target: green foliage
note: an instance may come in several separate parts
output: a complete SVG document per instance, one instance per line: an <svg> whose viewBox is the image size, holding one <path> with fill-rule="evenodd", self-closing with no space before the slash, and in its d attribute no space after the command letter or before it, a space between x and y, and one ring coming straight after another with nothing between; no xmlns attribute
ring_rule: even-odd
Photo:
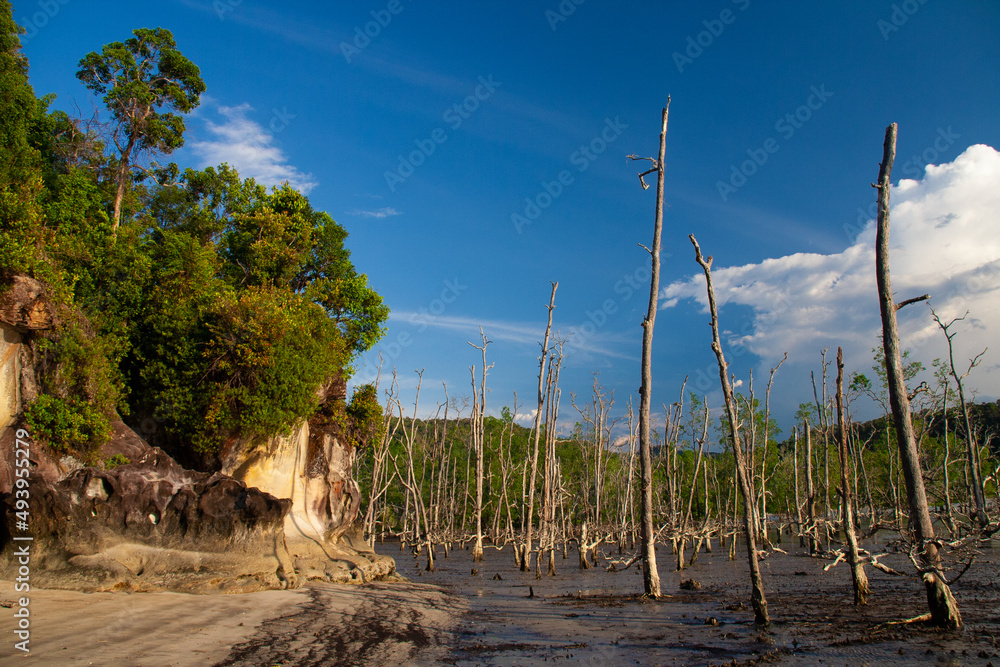
<svg viewBox="0 0 1000 667"><path fill-rule="evenodd" d="M133 151L150 151L158 153L168 153L183 145L184 122L181 117L169 111L157 111L164 108L187 113L197 106L205 86L197 66L181 54L170 31L157 27L156 29L135 29L130 39L105 45L100 53L91 52L80 61L77 76L91 91L101 96L116 125L114 139L127 163Z"/></svg>
<svg viewBox="0 0 1000 667"><path fill-rule="evenodd" d="M207 363L207 408L205 414L205 430L196 434L195 447L203 452L218 446L221 434L236 433L261 437L288 431L296 421L314 412L318 406L317 390L346 360L345 350L336 329L320 308L289 292L259 288L249 290L237 296L229 294L219 300L207 323L209 338L202 354Z"/></svg>
<svg viewBox="0 0 1000 667"><path fill-rule="evenodd" d="M0 156L0 273L32 272L36 258L36 230L40 222L41 212L38 200L43 186L39 152L31 146L29 140L39 105L27 77L28 63L20 53L19 34L24 31L14 23L9 0L0 0Z"/></svg>
<svg viewBox="0 0 1000 667"><path fill-rule="evenodd" d="M65 399L48 394L42 394L25 410L25 421L35 436L44 438L55 451L87 455L95 451L110 438L111 428L105 415L84 401L75 398Z"/></svg>
<svg viewBox="0 0 1000 667"><path fill-rule="evenodd" d="M376 386L372 384L366 384L356 388L346 409L346 413L349 420L350 428L347 443L355 447L369 446L380 441L384 437L385 429L384 415L382 407L378 402Z"/></svg>
<svg viewBox="0 0 1000 667"><path fill-rule="evenodd" d="M36 336L40 397L27 409L40 434L61 450L87 455L107 439L116 412L138 421L151 416L161 424L157 444L210 455L232 436L270 437L315 414L322 387L347 373L352 357L376 344L389 311L350 260L346 231L324 212L314 210L306 197L286 185L270 191L226 165L202 170L133 165L137 156L169 153L184 143L183 115L195 108L205 87L197 67L180 53L169 30L136 29L128 41L111 43L81 59L77 77L105 102L112 122L100 136L85 121L48 109L53 97L37 100L30 86L8 0L0 3L0 279L21 271L42 281L62 323L57 331ZM372 389L361 389L344 413L357 443L380 437L382 417ZM111 220L123 195L132 216Z"/></svg>
<svg viewBox="0 0 1000 667"><path fill-rule="evenodd" d="M130 464L131 460L124 455L119 453L110 457L104 461L104 466L106 470L112 470L120 466Z"/></svg>

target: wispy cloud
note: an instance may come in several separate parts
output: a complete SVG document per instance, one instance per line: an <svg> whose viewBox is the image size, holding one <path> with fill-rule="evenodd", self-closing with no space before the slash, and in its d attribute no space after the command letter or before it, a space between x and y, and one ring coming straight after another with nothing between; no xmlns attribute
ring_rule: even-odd
<svg viewBox="0 0 1000 667"><path fill-rule="evenodd" d="M970 312L970 317L956 328L957 359L970 358L994 342L1000 323L1000 215L1000 153L987 145L974 145L950 163L928 166L922 181L903 179L892 190L891 221L891 258L892 281L897 301L927 293L932 296L930 303L945 320ZM843 346L846 358L854 360L854 367L866 367L881 333L874 267L875 223L871 220L852 246L833 254L799 253L748 265L716 268L712 275L719 307L730 303L752 307L752 321L744 328L728 336L728 344L742 346L770 365L788 351L790 359L813 359L824 346ZM929 367L932 360L944 354L944 339L926 306L918 303L900 311L901 339L914 358ZM676 306L681 300L695 300L708 310L704 276L696 274L667 286L662 293L665 308ZM980 389L994 396L1000 394L1000 373L988 358L973 378Z"/></svg>
<svg viewBox="0 0 1000 667"><path fill-rule="evenodd" d="M381 219L393 216L401 215L401 212L392 207L385 207L374 210L365 210L355 209L348 211L348 215Z"/></svg>
<svg viewBox="0 0 1000 667"><path fill-rule="evenodd" d="M434 316L419 312L394 310L390 315L390 321L398 321L421 327L428 327L467 334L473 342L479 338L480 326L490 340L510 342L521 344L536 344L541 342L545 331L536 325L480 319L458 316Z"/></svg>
<svg viewBox="0 0 1000 667"><path fill-rule="evenodd" d="M544 338L544 328L537 324L482 319L460 316L434 316L424 312L393 310L389 320L410 324L422 328L428 327L442 330L463 333L474 341L478 340L480 327L491 341L501 341L523 345L539 346ZM598 358L639 359L636 355L622 352L623 349L631 350L639 348L634 335L613 331L602 331L585 324L571 327L567 331L559 330L553 331L550 346L554 348L558 340L566 341L563 348L566 359L577 366L591 364Z"/></svg>
<svg viewBox="0 0 1000 667"><path fill-rule="evenodd" d="M289 162L288 156L276 144L274 135L248 116L254 110L248 103L235 106L214 105L214 100L208 99L208 107L214 107L222 122L216 122L201 112L195 117L203 119L204 127L211 139L193 142L190 146L203 168L227 163L236 168L243 177L252 177L262 184L273 186L288 182L290 186L306 194L318 185L310 174L304 173ZM203 107L207 100L203 97Z"/></svg>

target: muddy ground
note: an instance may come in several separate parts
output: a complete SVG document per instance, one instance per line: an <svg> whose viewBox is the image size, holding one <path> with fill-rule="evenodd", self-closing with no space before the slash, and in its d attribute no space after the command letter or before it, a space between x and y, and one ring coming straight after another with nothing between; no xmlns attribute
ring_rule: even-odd
<svg viewBox="0 0 1000 667"><path fill-rule="evenodd" d="M789 664L858 665L1000 665L1000 554L996 548L981 549L974 566L952 586L966 624L964 632L948 632L913 624L882 627L887 622L918 616L927 610L923 586L914 576L896 577L868 567L872 593L867 607L855 608L848 567L842 563L824 573L830 561L810 557L787 543L781 545L789 554L773 553L761 563L773 626L766 632L755 630L749 603L749 579L742 549L731 562L727 550L717 547L713 554L701 554L694 566L676 573L676 557L663 550L658 557L664 600L642 600L642 578L635 566L626 571L579 570L577 555L571 548L568 560L557 556L555 578L517 572L510 549L487 549L486 560L474 567L468 551L458 551L437 560L435 573L423 572L424 560L417 561L388 544L379 549L396 557L399 571L413 580L432 584L469 604L457 627L451 653L442 661L452 665L625 664L658 665ZM913 571L904 554L883 557L882 562L908 573ZM682 580L697 581L701 588L682 591Z"/></svg>

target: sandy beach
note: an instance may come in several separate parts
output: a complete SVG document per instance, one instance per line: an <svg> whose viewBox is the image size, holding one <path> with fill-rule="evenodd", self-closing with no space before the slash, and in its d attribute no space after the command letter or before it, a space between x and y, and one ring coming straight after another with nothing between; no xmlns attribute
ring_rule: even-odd
<svg viewBox="0 0 1000 667"><path fill-rule="evenodd" d="M143 667L199 667L208 665L387 664L433 664L447 655L451 627L464 611L457 598L451 598L430 586L393 582L363 586L311 583L296 590L227 595L197 595L170 593L84 593L60 590L34 590L30 592L31 631L29 656L15 649L13 610L0 608L0 663L47 665L87 665ZM7 608L13 601L13 582L3 582L2 605Z"/></svg>

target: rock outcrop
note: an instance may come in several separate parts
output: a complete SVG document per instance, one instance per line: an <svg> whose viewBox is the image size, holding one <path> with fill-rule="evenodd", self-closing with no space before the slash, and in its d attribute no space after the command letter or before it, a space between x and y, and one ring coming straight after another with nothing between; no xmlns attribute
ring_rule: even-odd
<svg viewBox="0 0 1000 667"><path fill-rule="evenodd" d="M15 275L9 285L0 294L0 428L10 424L26 402L34 399L37 394L37 383L34 376L31 350L24 343L25 336L37 332L51 329L57 325L56 311L41 283L27 276Z"/></svg>
<svg viewBox="0 0 1000 667"><path fill-rule="evenodd" d="M86 590L171 590L193 592L240 592L294 586L297 582L284 542L284 521L292 503L248 486L221 473L201 473L183 469L159 448L146 448L138 459L110 470L83 466L64 474L66 464L36 466L30 481L30 519L32 584L41 587L59 587ZM9 494L3 502L7 527L14 527L14 500ZM13 578L13 558L0 562L0 577ZM7 429L0 445L9 452L12 429Z"/></svg>
<svg viewBox="0 0 1000 667"><path fill-rule="evenodd" d="M40 441L30 443L30 520L32 585L93 590L121 589L235 592L294 586L309 578L341 582L362 582L386 577L396 571L393 559L376 555L353 527L362 496L351 475L355 450L342 442L320 416L290 434L254 444L236 439L225 446L218 473L187 470L160 448L152 447L118 419L113 425L113 439L90 457L93 466L54 451ZM31 342L58 324L56 312L39 282L19 275L0 295L0 512L0 579L15 575L12 538L17 524L16 469L15 425L18 413L38 395ZM339 380L325 387L321 399L343 405L347 387Z"/></svg>
<svg viewBox="0 0 1000 667"><path fill-rule="evenodd" d="M340 582L362 582L386 577L396 570L392 558L377 555L352 527L360 509L361 493L351 476L355 455L354 448L343 444L333 431L318 418L301 425L291 436L274 438L255 446L239 441L232 443L224 459L223 471L252 486L279 497L291 499L291 510L285 518L285 540L296 571L301 577Z"/></svg>
<svg viewBox="0 0 1000 667"><path fill-rule="evenodd" d="M22 331L50 330L57 324L57 318L55 308L47 296L45 288L39 281L24 275L14 275L12 282L0 296L0 321Z"/></svg>

